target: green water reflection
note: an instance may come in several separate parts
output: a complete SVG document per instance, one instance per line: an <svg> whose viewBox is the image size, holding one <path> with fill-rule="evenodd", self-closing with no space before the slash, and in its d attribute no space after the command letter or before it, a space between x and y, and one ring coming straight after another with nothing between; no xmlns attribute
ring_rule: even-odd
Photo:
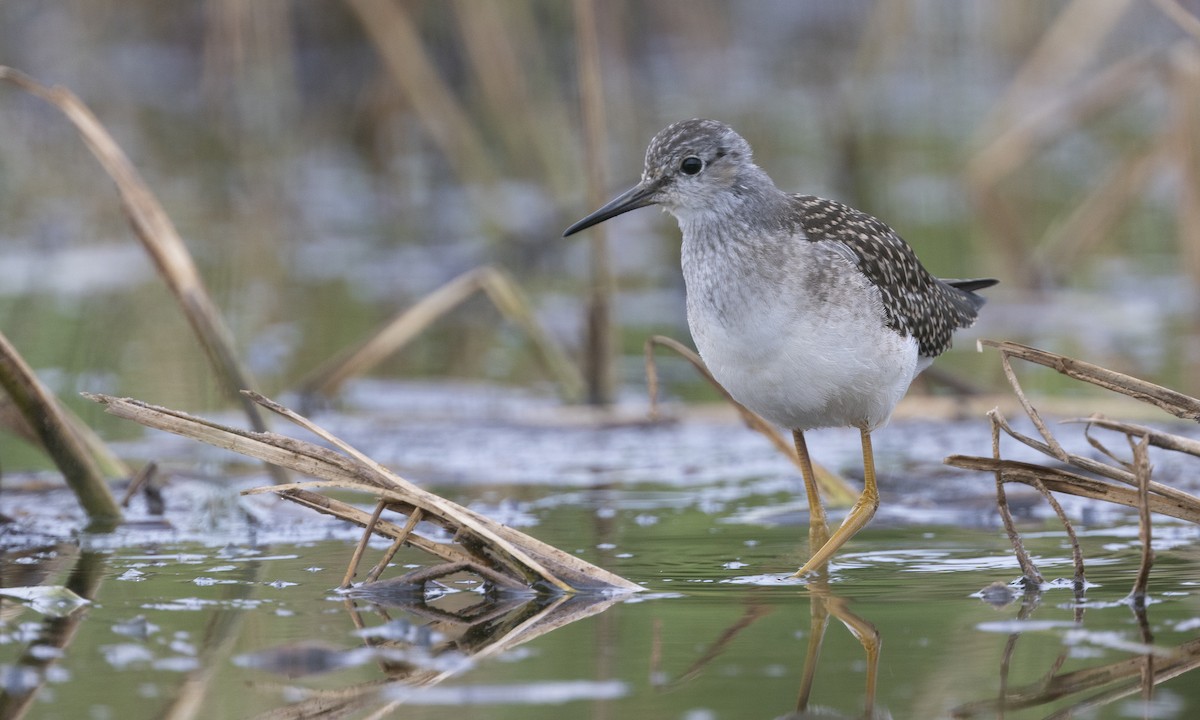
<svg viewBox="0 0 1200 720"><path fill-rule="evenodd" d="M513 599L495 602L463 590L407 606L341 597L335 591L351 547L341 540L298 545L207 547L191 544L77 553L65 545L43 564L7 557L4 584L38 581L16 573L45 567L42 585L65 584L94 603L66 618L48 619L6 600L0 646L6 688L4 717L53 718L441 717L484 718L701 718L786 717L804 706L816 716L861 717L868 706L868 655L860 638L877 631L880 647L874 717L916 718L963 717L1041 718L1109 692L1085 717L1188 717L1200 707L1200 690L1189 674L1159 683L1146 711L1136 687L1150 651L1159 668L1185 669L1199 655L1194 641L1200 618L1196 589L1200 578L1186 548L1161 551L1144 629L1123 599L1136 566L1136 553L1113 542L1125 529L1084 534L1092 585L1080 607L1066 587L997 607L971 595L995 580L1011 580L1017 570L998 533L913 527L869 530L856 539L826 585L807 587L784 579L802 553L796 527L702 523L702 513L667 513L650 531L624 510L599 519L588 509L561 507L545 512L536 534L646 585L647 593L598 605ZM1069 555L1053 532L1029 541L1049 578L1069 574ZM1090 679L1098 671L1119 677L1053 698L1063 681ZM1001 713L996 705L1004 688L1035 706ZM818 655L813 635L826 626Z"/></svg>

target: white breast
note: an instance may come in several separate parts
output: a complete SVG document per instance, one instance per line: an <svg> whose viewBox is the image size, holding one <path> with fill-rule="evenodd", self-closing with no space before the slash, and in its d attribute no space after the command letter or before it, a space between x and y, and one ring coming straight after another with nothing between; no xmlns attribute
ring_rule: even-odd
<svg viewBox="0 0 1200 720"><path fill-rule="evenodd" d="M685 229L683 261L690 329L700 354L717 380L741 403L771 421L795 430L848 425L871 430L885 423L919 370L917 342L887 327L879 292L869 283L849 257L826 244L793 239L783 247L737 246L690 242Z"/></svg>

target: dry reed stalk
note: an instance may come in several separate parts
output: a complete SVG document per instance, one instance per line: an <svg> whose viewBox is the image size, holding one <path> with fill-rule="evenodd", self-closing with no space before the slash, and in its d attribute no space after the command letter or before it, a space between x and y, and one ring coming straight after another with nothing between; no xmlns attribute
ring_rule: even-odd
<svg viewBox="0 0 1200 720"><path fill-rule="evenodd" d="M569 198L578 178L574 162L566 162L562 149L573 146L568 115L568 104L561 101L561 92L547 56L550 45L542 35L547 32L534 14L532 3L480 3L473 0L454 0L452 6L462 39L462 46L489 114L488 127L499 134L505 146L506 175L509 167L541 179L540 188L553 196L557 203Z"/></svg>
<svg viewBox="0 0 1200 720"><path fill-rule="evenodd" d="M1043 482L1048 490L1125 506L1137 510L1141 505L1137 490L1117 486L1111 483L1067 471L1024 462L959 455L951 455L944 460L946 464L963 469L984 472L1002 471L1004 483L1015 482L1035 486L1035 482ZM1151 493L1149 497L1150 508L1153 512L1200 525L1200 506L1182 503Z"/></svg>
<svg viewBox="0 0 1200 720"><path fill-rule="evenodd" d="M1176 204L1177 245L1186 269L1194 282L1200 282L1200 171L1196 166L1200 161L1200 132L1196 131L1200 119L1200 52L1192 41L1179 43L1169 57L1168 91L1171 102L1167 125L1163 133L1163 158L1173 165L1179 179L1178 196Z"/></svg>
<svg viewBox="0 0 1200 720"><path fill-rule="evenodd" d="M359 542L356 546L339 589L349 588L352 584L359 564L371 537L375 533L375 529L381 515L388 505L386 500L380 498L370 519L364 527L364 531Z"/></svg>
<svg viewBox="0 0 1200 720"><path fill-rule="evenodd" d="M1145 437L1151 446L1184 453L1200 457L1200 441L1152 429L1145 426L1124 422L1111 420L1100 416L1062 421L1066 423L1085 423L1089 426L1095 426L1136 437Z"/></svg>
<svg viewBox="0 0 1200 720"><path fill-rule="evenodd" d="M1200 20L1176 0L1152 0L1155 5L1166 15L1182 29L1200 41Z"/></svg>
<svg viewBox="0 0 1200 720"><path fill-rule="evenodd" d="M345 0L348 6L358 18L363 29L382 58L390 77L409 100L423 126L462 179L474 183L491 184L499 177L481 136L452 90L439 74L417 27L412 20L406 5L392 0Z"/></svg>
<svg viewBox="0 0 1200 720"><path fill-rule="evenodd" d="M377 581L397 552L401 549L411 533L422 519L424 514L422 510L418 508L410 513L398 536L394 539L393 543L373 568L368 572L365 582L370 583Z"/></svg>
<svg viewBox="0 0 1200 720"><path fill-rule="evenodd" d="M1139 192L1144 191L1159 162L1158 153L1138 147L1126 153L1075 207L1065 219L1049 230L1033 254L1035 263L1056 268L1069 268L1076 258L1083 257L1092 251L1109 236L1109 230L1118 225Z"/></svg>
<svg viewBox="0 0 1200 720"><path fill-rule="evenodd" d="M370 514L307 489L326 487L360 491L373 495L390 509L410 516L419 508L426 519L453 533L456 543L438 543L380 518L374 525L375 533L393 539L404 536L406 544L432 554L449 563L462 563L486 576L492 570L527 588L560 592L636 592L640 586L420 488L393 473L304 418L260 396L252 396L253 400L297 423L335 445L342 453L277 434L240 430L139 401L100 395L85 396L105 405L110 414L272 463L322 480L260 488L246 493L273 492L284 498L365 527L373 523Z"/></svg>
<svg viewBox="0 0 1200 720"><path fill-rule="evenodd" d="M1132 436L1128 436L1133 454L1132 466L1138 479L1139 539L1141 546L1141 556L1139 568L1131 593L1131 599L1135 606L1144 609L1149 576L1153 564L1152 531L1149 486L1152 469L1149 459L1148 449L1149 441L1144 435L1135 442Z"/></svg>
<svg viewBox="0 0 1200 720"><path fill-rule="evenodd" d="M1100 693L1083 698L1075 704L1046 716L1046 719L1064 720L1082 716L1083 710L1113 703L1117 700L1147 689L1147 681L1153 687L1200 667L1200 640L1192 640L1172 649L1147 648L1147 654L1162 659L1148 679L1143 672L1147 657L1140 655L1104 665L1059 674L1016 688L1005 688L1000 697L963 704L951 709L950 718L995 718L1029 708L1059 703L1065 698L1099 690Z"/></svg>
<svg viewBox="0 0 1200 720"><path fill-rule="evenodd" d="M1025 549L1008 505L1006 492L1004 487L1005 479L1000 466L1000 425L996 418L998 411L994 410L988 414L991 421L992 453L997 465L994 471L998 510L1007 535L1013 548L1026 583L1026 588L1040 588L1044 582L1044 578Z"/></svg>
<svg viewBox="0 0 1200 720"><path fill-rule="evenodd" d="M593 0L575 0L573 4L575 21L575 37L579 52L579 82L583 127L586 197L590 208L600 207L606 199L608 175L606 157L607 136L604 108L604 91L596 24L595 4ZM588 235L590 255L590 277L586 316L586 336L584 362L588 401L594 405L607 405L612 402L615 382L614 351L614 330L612 316L612 298L614 287L606 231L601 227L593 227Z"/></svg>
<svg viewBox="0 0 1200 720"><path fill-rule="evenodd" d="M92 528L96 530L110 530L123 520L120 507L110 490L95 458L79 435L75 431L69 418L53 395L40 382L32 370L4 335L0 332L0 383L40 443L62 473L67 483L88 515Z"/></svg>
<svg viewBox="0 0 1200 720"><path fill-rule="evenodd" d="M1003 356L1014 357L1047 367L1067 376L1156 406L1182 419L1189 420L1200 420L1200 400L1171 389L1089 363L1017 343L1004 341L980 340L983 346L996 348Z"/></svg>
<svg viewBox="0 0 1200 720"><path fill-rule="evenodd" d="M101 473L107 478L122 478L129 477L133 474L129 466L116 456L103 440L69 408L60 404L59 409L75 434L85 446L96 462ZM36 447L42 447L39 437L23 416L19 408L6 396L0 395L0 427L17 437Z"/></svg>
<svg viewBox="0 0 1200 720"><path fill-rule="evenodd" d="M735 408L748 427L766 437L778 451L785 455L803 472L803 467L794 444L790 442L770 423L734 399L714 378L698 354L678 341L666 336L656 335L648 337L644 345L645 365L650 403L650 414L652 419L657 419L659 415L658 397L659 393L658 375L654 352L655 347L660 346L672 350L692 365L709 384L713 386L728 404ZM841 478L817 463L813 463L812 467L818 484L824 489L832 506L838 507L849 506L857 500L859 494Z"/></svg>
<svg viewBox="0 0 1200 720"><path fill-rule="evenodd" d="M127 508L129 503L139 490L148 484L152 482L158 470L158 466L156 462L152 461L146 464L132 477L126 490L120 501L121 508Z"/></svg>
<svg viewBox="0 0 1200 720"><path fill-rule="evenodd" d="M266 430L265 421L255 405L240 394L241 390L255 386L247 370L242 366L235 351L233 337L211 297L187 248L169 217L127 156L92 112L75 94L63 87L46 87L20 71L0 65L0 80L5 80L55 106L76 128L84 142L116 185L123 207L134 231L182 308L226 392L241 404L254 429ZM286 481L286 476L273 469L277 481Z"/></svg>
<svg viewBox="0 0 1200 720"><path fill-rule="evenodd" d="M537 321L530 302L512 277L495 267L484 266L462 274L433 291L397 315L376 333L358 346L333 359L300 383L304 394L333 395L348 378L365 373L404 347L434 322L478 292L483 292L504 317L519 327L532 343L537 357L546 371L556 382L563 397L568 400L577 399L582 392L583 382L578 371L561 348Z"/></svg>
<svg viewBox="0 0 1200 720"><path fill-rule="evenodd" d="M1072 0L1059 14L1020 68L1012 84L996 104L983 126L987 134L994 135L999 130L1010 127L1026 116L1030 107L1037 104L1039 98L1053 96L1073 84L1089 64L1093 62L1102 44L1119 24L1133 0Z"/></svg>
<svg viewBox="0 0 1200 720"><path fill-rule="evenodd" d="M1008 482L1023 482L1040 491L1059 515L1070 538L1075 562L1077 592L1083 585L1082 555L1070 523L1049 492L1061 492L1138 509L1142 554L1140 568L1131 596L1135 604L1143 601L1152 560L1150 512L1154 512L1200 524L1200 498L1152 480L1148 454L1150 445L1200 456L1200 442L1137 426L1096 417L1070 421L1085 424L1084 434L1088 442L1112 462L1108 463L1066 452L1026 396L1009 360L1014 357L1048 367L1066 376L1149 403L1180 418L1194 420L1200 417L1200 400L1136 378L1064 356L1009 342L981 341L985 345L999 349L1004 371L1025 413L1043 438L1039 441L1015 431L996 409L989 413L992 424L993 458L953 455L944 460L955 467L995 472L999 510L1026 578L1033 579L1036 571L1022 546L1005 501L1003 485ZM1086 477L1064 469L1003 460L999 451L1000 431L1069 467L1098 475L1101 479ZM1089 433L1092 425L1123 433L1132 449L1133 458L1126 462Z"/></svg>

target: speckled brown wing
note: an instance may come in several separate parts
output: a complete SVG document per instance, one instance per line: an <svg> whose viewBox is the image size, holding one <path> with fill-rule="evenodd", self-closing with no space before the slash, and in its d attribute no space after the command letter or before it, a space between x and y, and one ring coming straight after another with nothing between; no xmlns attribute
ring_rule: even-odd
<svg viewBox="0 0 1200 720"><path fill-rule="evenodd" d="M840 203L813 196L794 195L800 229L811 242L840 242L853 252L862 271L880 291L890 327L917 340L921 357L933 358L950 348L953 331L972 325L986 299L972 291L995 284L996 280L938 280L924 268L909 245L890 227L878 219Z"/></svg>

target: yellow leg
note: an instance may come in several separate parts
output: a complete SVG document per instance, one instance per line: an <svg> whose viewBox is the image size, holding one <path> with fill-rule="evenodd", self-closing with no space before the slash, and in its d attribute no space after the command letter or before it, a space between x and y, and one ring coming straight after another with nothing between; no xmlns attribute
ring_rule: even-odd
<svg viewBox="0 0 1200 720"><path fill-rule="evenodd" d="M815 475L802 431L794 430L793 437L800 464L806 492L810 516L810 548L814 550L824 545L830 537L826 515L819 493L819 487L816 481Z"/></svg>
<svg viewBox="0 0 1200 720"><path fill-rule="evenodd" d="M879 503L872 448L869 431L861 429L861 437L864 466L864 488L859 498L837 531L815 552L807 563L795 573L794 577L800 577L825 565L835 552L869 522L875 513Z"/></svg>

